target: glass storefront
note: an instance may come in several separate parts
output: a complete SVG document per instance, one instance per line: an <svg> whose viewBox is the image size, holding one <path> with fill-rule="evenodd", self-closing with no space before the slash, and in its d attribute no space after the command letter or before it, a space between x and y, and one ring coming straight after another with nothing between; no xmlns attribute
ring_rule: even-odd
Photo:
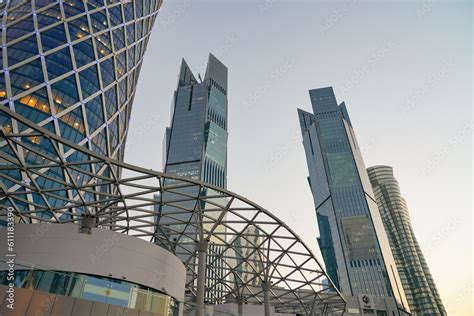
<svg viewBox="0 0 474 316"><path fill-rule="evenodd" d="M15 287L22 288L31 289L54 294L72 297L114 305L156 313L165 316L174 316L178 315L178 308L179 302L166 294L161 293L149 288L121 280L99 276L95 276L70 272L46 271L40 270L16 269L13 283ZM12 281L8 279L8 271L0 271L0 285L7 285Z"/></svg>

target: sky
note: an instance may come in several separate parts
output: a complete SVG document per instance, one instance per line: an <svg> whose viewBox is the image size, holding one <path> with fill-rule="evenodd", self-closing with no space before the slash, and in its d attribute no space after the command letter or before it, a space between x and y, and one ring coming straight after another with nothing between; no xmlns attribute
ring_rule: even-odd
<svg viewBox="0 0 474 316"><path fill-rule="evenodd" d="M333 85L338 102L345 101L367 166L383 164L392 166L408 205L414 230L428 263L449 315L472 315L473 286L472 185L472 130L474 126L472 112L472 3L468 1L415 0L409 1L348 1L206 0L165 0L153 30L139 79L130 126L125 161L158 171L162 171L162 141L165 128L170 122L170 106L178 75L181 58L185 59L194 72L203 75L209 52L217 56L229 69L228 97L229 101L228 189L246 197L272 212L291 227L323 262L316 241L318 233L312 197L306 178L308 174L296 108L311 110L308 90Z"/></svg>

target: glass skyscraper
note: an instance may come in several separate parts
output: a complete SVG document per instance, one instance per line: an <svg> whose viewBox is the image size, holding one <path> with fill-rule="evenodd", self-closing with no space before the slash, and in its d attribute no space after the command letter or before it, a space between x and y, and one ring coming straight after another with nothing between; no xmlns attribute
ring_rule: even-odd
<svg viewBox="0 0 474 316"><path fill-rule="evenodd" d="M70 141L103 155L122 160L124 155L125 143L135 90L146 47L162 0L90 0L86 1L64 0L39 0L27 1L11 0L3 3L0 72L0 106L7 106L11 110L50 131ZM51 148L37 136L22 140L39 149L37 153L20 148L27 163L39 165L45 160L39 153L47 154L58 150L66 161L73 162L79 154L67 147ZM40 204L48 203L59 207L67 202L66 192L59 191L47 201L32 196L24 197ZM5 133L15 133L25 128L13 118L0 115L0 123ZM23 180L22 175L11 171L5 171L3 184L8 190ZM48 177L64 179L65 175L53 168L44 171L37 181L49 181ZM0 144L0 151L12 150L4 144ZM93 173L100 173L100 170L89 170ZM87 179L77 178L78 183Z"/></svg>
<svg viewBox="0 0 474 316"><path fill-rule="evenodd" d="M198 81L184 60L182 62L177 90L175 91L172 112L172 120L171 127L167 128L164 143L164 153L166 157L164 169L165 172L187 177L215 185L226 189L227 157L227 69L214 55L210 54L205 75L203 81Z"/></svg>
<svg viewBox="0 0 474 316"><path fill-rule="evenodd" d="M167 173L202 181L221 188L226 188L227 178L227 140L228 136L227 127L227 68L214 55L210 54L205 74L203 80L200 75L196 78L185 61L182 61L177 87L172 104L172 117L171 126L166 129L163 145L164 165L163 169ZM168 238L176 243L176 253L184 262L195 249L196 245L192 239L186 240L173 240L180 234L175 232L186 231L190 236L197 234L195 225L189 224L196 220L191 213L183 213L174 216L176 220L162 219L159 223L163 230L170 230ZM207 261L208 270L206 280L208 288L212 288L206 295L206 301L213 302L212 291L225 292L223 285L217 284L222 272L224 253L219 240L210 240ZM185 194L205 196L219 194L210 189L203 192L197 192L198 187L178 189ZM161 214L172 214L175 210L169 206L160 210ZM220 212L207 211L206 215L216 218L220 217ZM165 193L162 198L167 201L174 198L172 193ZM179 207L191 209L197 206L184 203L180 203ZM222 227L217 227L217 231L225 232ZM203 203L200 208L205 209L207 203Z"/></svg>
<svg viewBox="0 0 474 316"><path fill-rule="evenodd" d="M344 103L338 105L332 87L309 90L313 110L312 114L298 108L298 113L309 172L309 182L314 200L320 235L318 241L329 276L344 295L354 296L363 295L378 297L394 297L400 308L408 308L406 299L377 206L346 107Z"/></svg>
<svg viewBox="0 0 474 316"><path fill-rule="evenodd" d="M410 308L413 315L446 315L446 312L427 264L414 233L411 223L406 201L401 195L398 182L393 173L393 168L388 166L374 166L367 169L368 174L388 237Z"/></svg>
<svg viewBox="0 0 474 316"><path fill-rule="evenodd" d="M260 253L256 251L252 246L253 245L262 243L262 237L260 236L260 232L258 228L254 226L249 226L244 232L243 236L235 239L233 243L236 250L236 256L238 264L236 273L237 275L236 282L247 283L255 287L261 287L261 282L256 278L252 280L253 275L255 271L258 273L263 273L264 269L263 262L262 264Z"/></svg>

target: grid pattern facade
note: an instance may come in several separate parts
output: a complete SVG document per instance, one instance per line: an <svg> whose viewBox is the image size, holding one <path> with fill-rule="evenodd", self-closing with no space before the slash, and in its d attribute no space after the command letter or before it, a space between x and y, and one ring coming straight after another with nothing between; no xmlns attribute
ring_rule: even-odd
<svg viewBox="0 0 474 316"><path fill-rule="evenodd" d="M162 0L90 0L86 1L64 0L48 0L20 1L7 1L2 14L0 85L0 104L69 141L96 152L119 160L123 159L128 126L136 84L149 37ZM66 146L51 148L38 137L23 140L33 144L39 151L53 154L57 151L64 157L73 157L78 154ZM16 120L0 114L0 124L4 126L6 132L19 133L24 127ZM51 168L42 172L46 177L37 180L52 183L47 177L64 179L65 175ZM62 195L45 202L35 197L26 197L36 202L60 206L66 196ZM22 153L26 161L40 163L45 160L33 151L27 151ZM23 181L24 176L10 172L11 181L6 180L5 186L12 188L19 181ZM6 146L1 146L2 151L12 150Z"/></svg>
<svg viewBox="0 0 474 316"><path fill-rule="evenodd" d="M394 176L392 167L386 166L375 166L367 169L368 173L382 218L396 262L411 311L413 315L446 315L446 311L444 307L431 274L417 240L412 227L407 206L405 199L401 196L398 182Z"/></svg>
<svg viewBox="0 0 474 316"><path fill-rule="evenodd" d="M345 104L338 105L332 88L309 90L314 114L298 110L304 145L309 171L309 180L315 204L320 234L318 241L330 277L343 293L350 295L367 294L379 297L394 297L401 307L406 307L406 298L400 285L400 280L373 194Z"/></svg>

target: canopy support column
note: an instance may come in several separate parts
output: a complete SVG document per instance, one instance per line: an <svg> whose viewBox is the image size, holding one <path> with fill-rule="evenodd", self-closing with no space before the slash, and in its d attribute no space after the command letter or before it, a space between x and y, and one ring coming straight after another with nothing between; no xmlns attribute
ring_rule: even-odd
<svg viewBox="0 0 474 316"><path fill-rule="evenodd" d="M266 316L270 316L271 312L270 311L271 307L270 302L270 283L266 281L264 281L263 283L262 281L262 286L264 297L264 315Z"/></svg>
<svg viewBox="0 0 474 316"><path fill-rule="evenodd" d="M197 287L197 292L196 299L197 309L196 316L204 316L204 308L205 286L206 268L206 264L208 245L208 241L198 241L198 264Z"/></svg>

